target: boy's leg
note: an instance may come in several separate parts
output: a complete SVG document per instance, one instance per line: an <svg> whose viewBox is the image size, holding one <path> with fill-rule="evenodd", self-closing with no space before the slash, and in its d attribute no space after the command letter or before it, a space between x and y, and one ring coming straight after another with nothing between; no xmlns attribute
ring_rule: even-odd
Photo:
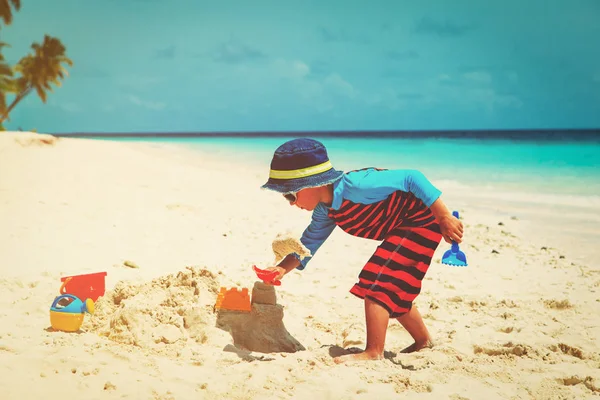
<svg viewBox="0 0 600 400"><path fill-rule="evenodd" d="M417 309L415 305L413 305L409 312L397 318L397 319L409 333L416 342L401 351L404 353L408 353L418 351L425 347L431 346L432 342L431 337L424 323L420 313Z"/></svg>
<svg viewBox="0 0 600 400"><path fill-rule="evenodd" d="M383 351L390 314L394 317L403 325L415 340L415 344L410 349L419 349L428 345L430 337L420 315L413 302L421 290L421 282L429 268L429 264L441 238L439 228L436 224L434 228L418 228L407 230L392 231L378 247L359 275L359 282L354 285L349 292L364 299L367 330L367 346L364 352L334 358L337 363L352 360L383 359ZM387 309L377 302L370 300L369 295L386 305ZM374 291L373 286L378 286L378 290Z"/></svg>
<svg viewBox="0 0 600 400"><path fill-rule="evenodd" d="M378 360L383 358L385 341L389 320L389 312L379 304L365 297L365 312L367 335L367 344L365 350L360 353L346 355L334 358L335 363L341 363L349 361L362 360Z"/></svg>

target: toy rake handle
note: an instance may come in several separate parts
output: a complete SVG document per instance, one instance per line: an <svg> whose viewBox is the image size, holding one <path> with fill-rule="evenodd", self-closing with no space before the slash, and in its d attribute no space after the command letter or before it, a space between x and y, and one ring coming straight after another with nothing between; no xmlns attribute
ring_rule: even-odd
<svg viewBox="0 0 600 400"><path fill-rule="evenodd" d="M452 253L458 253L459 249L458 243L457 243L454 241L452 241L451 249ZM459 212L457 211L453 211L452 215L458 219L459 217Z"/></svg>

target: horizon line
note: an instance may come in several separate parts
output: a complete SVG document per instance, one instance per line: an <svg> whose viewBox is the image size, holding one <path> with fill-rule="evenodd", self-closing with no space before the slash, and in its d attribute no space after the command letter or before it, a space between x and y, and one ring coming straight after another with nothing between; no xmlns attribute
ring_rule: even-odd
<svg viewBox="0 0 600 400"><path fill-rule="evenodd" d="M386 137L411 138L429 138L433 137L448 138L480 138L526 139L531 137L550 139L587 139L594 138L600 140L600 128L583 128L553 129L544 128L540 129L469 129L441 130L339 130L305 131L300 130L290 131L165 131L147 132L142 131L128 132L71 132L49 133L58 137L120 137L124 138L147 137L199 137L236 137L243 138L260 137L264 138L271 137L330 137L353 138L367 137L378 138Z"/></svg>

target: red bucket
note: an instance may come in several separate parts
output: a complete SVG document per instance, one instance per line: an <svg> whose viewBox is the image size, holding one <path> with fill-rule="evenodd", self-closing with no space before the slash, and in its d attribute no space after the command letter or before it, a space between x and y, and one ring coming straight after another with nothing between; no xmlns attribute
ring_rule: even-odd
<svg viewBox="0 0 600 400"><path fill-rule="evenodd" d="M99 272L95 273L70 276L61 278L62 285L59 291L62 294L71 294L83 301L88 298L92 299L94 302L97 301L98 297L103 296L105 292L105 278L108 272Z"/></svg>

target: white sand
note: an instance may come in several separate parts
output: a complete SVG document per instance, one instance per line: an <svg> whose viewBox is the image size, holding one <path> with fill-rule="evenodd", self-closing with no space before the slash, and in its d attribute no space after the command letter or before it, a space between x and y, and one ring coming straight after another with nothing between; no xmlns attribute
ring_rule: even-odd
<svg viewBox="0 0 600 400"><path fill-rule="evenodd" d="M257 279L251 265L265 268L273 262L272 240L282 231L302 232L311 214L291 207L277 194L260 190L269 165L258 167L166 146L69 139L39 143L40 134L0 133L0 385L3 399L113 399L307 399L595 399L600 393L600 320L599 209L595 204L575 209L527 199L512 201L442 187L448 207L460 210L467 230L463 248L470 264L467 268L451 268L438 262L449 245L441 244L416 302L438 345L414 354L398 354L412 341L399 323L390 321L386 361L337 366L331 359L346 347L364 347L363 303L347 292L378 242L355 238L336 230L304 271L291 272L276 289L277 305L256 305L252 314L218 319L212 308L220 286L252 289ZM80 334L50 330L49 307L58 292L61 276L107 270L107 294L97 302L95 315L86 315ZM241 348L243 344L268 349L261 353ZM133 261L139 268L125 267L125 260Z"/></svg>

